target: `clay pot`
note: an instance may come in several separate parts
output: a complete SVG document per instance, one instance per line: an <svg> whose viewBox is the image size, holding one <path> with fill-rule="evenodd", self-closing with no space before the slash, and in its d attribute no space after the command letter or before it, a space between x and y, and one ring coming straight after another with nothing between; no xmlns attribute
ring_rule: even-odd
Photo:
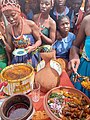
<svg viewBox="0 0 90 120"><path fill-rule="evenodd" d="M43 60L44 60L46 65L47 65L50 60L52 59L56 59L56 52L57 51L53 50L50 52L40 52L40 55Z"/></svg>
<svg viewBox="0 0 90 120"><path fill-rule="evenodd" d="M40 62L37 67L37 72L35 76L35 82L41 83L40 84L41 87L40 90L45 93L46 92L55 87L59 85L60 81L60 76L62 72L62 69L60 64L54 60L50 60L50 61L45 67L45 62L43 61Z"/></svg>
<svg viewBox="0 0 90 120"><path fill-rule="evenodd" d="M0 112L1 110L1 120L27 120L27 118L31 115L33 111L33 107L31 97L30 99L27 95L21 94L18 94L14 95L6 99L2 104L0 110L1 108Z"/></svg>
<svg viewBox="0 0 90 120"><path fill-rule="evenodd" d="M48 100L52 92L53 93L57 93L61 91L59 90L64 90L64 91L77 94L78 96L82 96L85 97L85 101L86 100L88 104L90 104L90 100L85 94L78 90L74 88L68 87L57 87L52 89L45 95L44 100L44 108L47 114L51 119L52 120L62 120L62 119L56 116L50 109L49 105L48 104ZM87 119L84 120L90 120L90 116L89 115Z"/></svg>

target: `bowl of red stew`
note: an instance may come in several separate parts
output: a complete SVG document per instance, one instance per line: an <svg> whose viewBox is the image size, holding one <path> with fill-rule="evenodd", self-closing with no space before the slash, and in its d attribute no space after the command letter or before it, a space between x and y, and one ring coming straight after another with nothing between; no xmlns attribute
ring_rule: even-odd
<svg viewBox="0 0 90 120"><path fill-rule="evenodd" d="M44 106L45 110L49 117L53 120L90 120L90 100L85 94L78 90L70 87L57 87L52 89L45 95L44 100Z"/></svg>
<svg viewBox="0 0 90 120"><path fill-rule="evenodd" d="M8 98L6 98L6 99L2 104L0 109L1 113L1 120L23 120L32 119L29 117L31 117L34 111L34 108L33 107L31 98L26 95L22 94L17 94L12 96Z"/></svg>

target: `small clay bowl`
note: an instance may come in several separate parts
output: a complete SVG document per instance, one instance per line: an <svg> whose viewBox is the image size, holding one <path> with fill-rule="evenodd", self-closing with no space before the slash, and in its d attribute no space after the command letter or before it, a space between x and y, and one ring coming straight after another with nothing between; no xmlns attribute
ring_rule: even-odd
<svg viewBox="0 0 90 120"><path fill-rule="evenodd" d="M1 110L1 120L27 120L28 116L29 118L30 116L33 112L33 107L31 97L30 99L27 95L21 94L17 94L15 95L14 95L6 99L2 104L0 110L1 108L0 112Z"/></svg>

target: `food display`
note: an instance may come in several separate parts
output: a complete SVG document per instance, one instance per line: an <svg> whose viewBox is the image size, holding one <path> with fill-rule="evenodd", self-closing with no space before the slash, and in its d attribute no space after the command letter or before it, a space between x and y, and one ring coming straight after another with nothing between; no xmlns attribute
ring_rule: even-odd
<svg viewBox="0 0 90 120"><path fill-rule="evenodd" d="M8 80L12 80L13 83L13 80L21 79L29 75L32 71L29 67L22 65L20 65L16 66L18 65L10 67L10 69L8 69L3 73L3 77Z"/></svg>
<svg viewBox="0 0 90 120"><path fill-rule="evenodd" d="M10 95L18 93L26 93L30 91L30 84L34 82L34 71L33 67L30 66L30 65L22 63L18 63L18 64L11 65L6 67L6 68L2 70L1 75L1 82L5 82L5 80L8 84L4 89L3 91L8 95Z"/></svg>
<svg viewBox="0 0 90 120"><path fill-rule="evenodd" d="M90 120L90 99L88 97L78 90L72 88L64 87L57 87L59 88L55 88L49 91L45 97L44 102L44 106L47 113L51 118L53 120Z"/></svg>
<svg viewBox="0 0 90 120"><path fill-rule="evenodd" d="M32 120L50 120L48 115L47 115L45 111L36 111L34 115L33 116Z"/></svg>
<svg viewBox="0 0 90 120"><path fill-rule="evenodd" d="M90 77L86 76L83 76L77 73L73 75L73 80L74 82L79 81L84 88L88 90L90 90Z"/></svg>
<svg viewBox="0 0 90 120"><path fill-rule="evenodd" d="M90 81L86 81L88 80L84 81L81 82L82 86L88 90L90 90Z"/></svg>

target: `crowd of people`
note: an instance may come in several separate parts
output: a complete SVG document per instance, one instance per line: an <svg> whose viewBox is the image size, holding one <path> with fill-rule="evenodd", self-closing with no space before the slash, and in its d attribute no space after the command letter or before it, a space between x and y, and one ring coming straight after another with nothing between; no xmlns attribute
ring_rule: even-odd
<svg viewBox="0 0 90 120"><path fill-rule="evenodd" d="M70 77L70 78L72 82L76 88L82 91L89 97L90 97L90 91L86 89L81 85L80 81L73 81L73 76L77 74L79 74L83 76L90 76L90 71L89 73L90 67L90 48L89 50L90 44L89 40L90 38L89 25L90 19L90 0L1 0L0 7L0 72L8 65L18 63L26 63L29 61L34 68L36 67L40 59L40 56L38 52L34 54L32 54L39 46L44 45L52 45L52 46L56 51L56 58L60 58L64 59L68 61L68 70L72 69L72 73ZM17 56L13 55L14 51L20 48L24 48L27 52L28 53L22 56Z"/></svg>

